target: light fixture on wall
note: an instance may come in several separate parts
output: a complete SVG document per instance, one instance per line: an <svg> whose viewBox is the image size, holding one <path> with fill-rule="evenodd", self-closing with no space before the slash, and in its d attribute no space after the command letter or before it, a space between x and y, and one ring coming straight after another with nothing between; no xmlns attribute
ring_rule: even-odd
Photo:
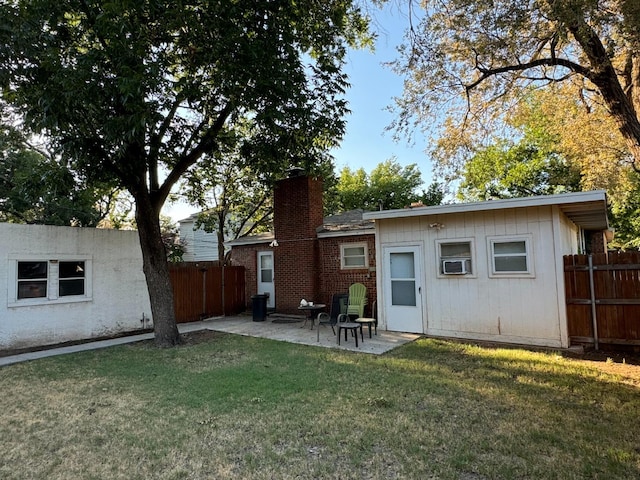
<svg viewBox="0 0 640 480"><path fill-rule="evenodd" d="M444 228L444 224L443 224L436 222L435 223L431 223L429 226L430 228L434 228L438 230Z"/></svg>
<svg viewBox="0 0 640 480"><path fill-rule="evenodd" d="M268 245L273 248L274 247L278 247L279 245L276 239L275 239Z"/></svg>

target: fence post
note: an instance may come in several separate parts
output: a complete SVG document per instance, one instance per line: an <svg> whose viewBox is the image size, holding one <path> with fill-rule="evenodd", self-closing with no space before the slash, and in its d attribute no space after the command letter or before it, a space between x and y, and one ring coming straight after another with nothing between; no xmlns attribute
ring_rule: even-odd
<svg viewBox="0 0 640 480"><path fill-rule="evenodd" d="M589 280L590 287L591 307L592 318L594 341L594 347L596 351L599 350L598 326L596 308L595 287L594 283L593 264L593 257L591 253L588 256Z"/></svg>

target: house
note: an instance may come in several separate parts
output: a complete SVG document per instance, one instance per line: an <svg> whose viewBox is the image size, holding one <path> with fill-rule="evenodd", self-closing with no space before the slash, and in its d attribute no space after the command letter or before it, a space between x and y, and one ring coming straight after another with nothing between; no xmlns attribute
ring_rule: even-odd
<svg viewBox="0 0 640 480"><path fill-rule="evenodd" d="M563 255L584 252L586 236L593 241L608 228L606 196L602 190L549 196L524 198L365 213L363 218L375 221L376 229L377 300L381 329L420 333L437 336L555 347L569 347L564 288Z"/></svg>
<svg viewBox="0 0 640 480"><path fill-rule="evenodd" d="M142 269L142 257L137 232L86 228L0 223L0 350L11 350L115 335L151 326L151 308L145 279Z"/></svg>
<svg viewBox="0 0 640 480"><path fill-rule="evenodd" d="M218 261L218 240L216 232L206 232L202 226L196 227L199 213L195 213L184 219L178 221L179 225L179 234L181 243L184 245L184 253L181 259L186 262L211 261Z"/></svg>
<svg viewBox="0 0 640 480"><path fill-rule="evenodd" d="M330 304L333 293L347 293L350 284L358 282L366 284L369 306L376 296L374 223L369 220L363 220L361 210L323 219L323 185L321 180L303 175L298 171L292 171L291 176L278 182L274 189L274 228L272 232L243 237L230 242L232 264L245 266L247 301L250 308L251 297L257 293L268 294L267 307L280 313L299 314L298 306L301 300Z"/></svg>

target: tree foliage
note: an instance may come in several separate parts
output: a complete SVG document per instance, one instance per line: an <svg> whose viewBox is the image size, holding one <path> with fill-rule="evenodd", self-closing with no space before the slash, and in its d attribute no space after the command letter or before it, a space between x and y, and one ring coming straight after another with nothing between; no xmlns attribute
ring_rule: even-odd
<svg viewBox="0 0 640 480"><path fill-rule="evenodd" d="M269 169L275 163L315 163L315 154L335 145L344 130L346 76L341 71L346 45L364 38L367 23L348 0L257 1L151 0L10 0L0 4L0 81L4 97L23 113L27 127L47 135L64 158L73 158L73 166L90 179L111 179L131 193L136 205L136 222L141 242L144 270L151 300L156 343L166 347L179 342L165 252L159 222L160 209L178 181L201 160L224 146L236 122L253 119L252 134L243 147L256 169Z"/></svg>
<svg viewBox="0 0 640 480"><path fill-rule="evenodd" d="M431 185L427 191L418 192L418 188L422 185L421 174L416 164L411 164L403 167L393 158L379 164L368 174L361 168L353 171L348 167L344 167L340 174L336 189L340 205L340 210L344 211L353 209L376 210L381 206L386 209L394 209L407 207L412 203L421 201L428 205L440 204L444 196L438 184Z"/></svg>
<svg viewBox="0 0 640 480"><path fill-rule="evenodd" d="M480 149L463 167L459 194L464 199L473 201L526 196L555 194L580 190L581 175L579 169L568 162L558 151L554 150L555 143L550 139L529 130L521 140L516 142L506 140L498 141L493 145Z"/></svg>
<svg viewBox="0 0 640 480"><path fill-rule="evenodd" d="M5 125L0 126L0 221L18 223L41 224L67 226L96 226L111 212L110 205L119 192L107 185L95 185L90 187L60 160L52 157L30 145L22 133L16 127Z"/></svg>
<svg viewBox="0 0 640 480"><path fill-rule="evenodd" d="M640 123L637 113L640 109L640 39L639 28L640 9L636 0L575 0L567 1L545 0L534 2L522 0L441 0L424 2L425 11L420 22L411 26L408 43L403 50L402 59L396 63L396 69L407 76L403 97L399 102L399 117L396 127L401 131L418 124L428 129L441 115L447 117L441 137L456 136L457 142L445 142L438 158L443 165L457 158L461 145L473 149L482 133L494 133L502 127L501 119L530 89L570 81L579 86L578 96L606 106L609 115L624 140L627 160L640 163ZM474 135L454 126L470 127Z"/></svg>

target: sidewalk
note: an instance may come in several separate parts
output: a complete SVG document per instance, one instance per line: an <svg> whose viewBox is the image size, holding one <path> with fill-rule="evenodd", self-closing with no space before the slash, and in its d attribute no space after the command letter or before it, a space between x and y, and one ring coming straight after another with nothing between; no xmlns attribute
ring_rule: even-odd
<svg viewBox="0 0 640 480"><path fill-rule="evenodd" d="M127 336L72 345L60 347L55 347L43 350L23 353L4 357L0 357L0 367L3 366L47 357L98 349L146 340L153 339L154 337L153 333ZM197 322L182 324L178 324L178 328L181 333L206 329L207 328L206 321L202 322Z"/></svg>
<svg viewBox="0 0 640 480"><path fill-rule="evenodd" d="M352 338L347 341L342 340L341 345L337 345L336 337L329 326L315 327L312 331L309 324L303 327L303 322L293 323L277 323L269 319L263 322L253 322L251 317L241 316L215 317L196 322L178 324L178 328L181 333L197 331L205 329L241 335L265 338L275 340L328 348L335 348L379 355L401 345L417 339L420 335L378 330L378 334L369 339L366 327L363 341L357 349ZM97 341L18 354L4 357L0 357L0 367L17 363L53 356L111 347L124 344L153 339L153 333L142 334Z"/></svg>

